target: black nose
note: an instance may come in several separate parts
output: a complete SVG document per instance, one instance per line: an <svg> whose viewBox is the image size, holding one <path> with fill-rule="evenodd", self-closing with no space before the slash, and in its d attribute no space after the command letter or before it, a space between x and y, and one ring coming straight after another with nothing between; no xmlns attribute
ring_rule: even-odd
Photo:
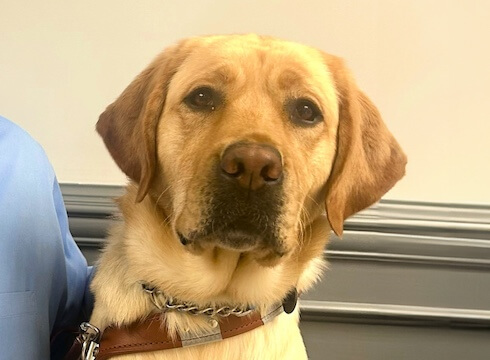
<svg viewBox="0 0 490 360"><path fill-rule="evenodd" d="M267 184L274 184L281 178L283 170L281 156L277 149L269 145L254 143L238 143L229 146L224 152L221 159L221 171L227 178L235 180L239 186L252 190L257 190Z"/></svg>

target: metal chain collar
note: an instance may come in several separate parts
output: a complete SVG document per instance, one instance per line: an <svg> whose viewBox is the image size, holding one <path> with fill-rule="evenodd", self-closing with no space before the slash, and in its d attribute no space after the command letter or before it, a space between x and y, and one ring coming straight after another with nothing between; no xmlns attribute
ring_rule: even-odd
<svg viewBox="0 0 490 360"><path fill-rule="evenodd" d="M162 291L144 282L140 282L143 289L149 295L152 302L156 308L163 312L170 311L178 311L194 315L206 315L212 317L226 317L233 315L240 317L248 315L256 309L250 307L245 309L238 306L232 307L228 306L224 306L216 308L213 307L201 308L193 304L177 301L171 297L164 295Z"/></svg>

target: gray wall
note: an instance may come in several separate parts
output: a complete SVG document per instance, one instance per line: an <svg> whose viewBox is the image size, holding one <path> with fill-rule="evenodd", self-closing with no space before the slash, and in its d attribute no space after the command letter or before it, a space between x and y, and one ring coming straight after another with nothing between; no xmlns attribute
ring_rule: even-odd
<svg viewBox="0 0 490 360"><path fill-rule="evenodd" d="M360 359L446 359L490 359L490 207L385 201L348 220L343 241L333 237L325 253L330 265L322 281L310 292L303 295L301 301L302 317L301 326L310 357L315 360ZM90 262L96 260L108 226L112 223L111 214L116 211L111 199L121 193L120 187L63 185L62 189L66 203L73 235Z"/></svg>

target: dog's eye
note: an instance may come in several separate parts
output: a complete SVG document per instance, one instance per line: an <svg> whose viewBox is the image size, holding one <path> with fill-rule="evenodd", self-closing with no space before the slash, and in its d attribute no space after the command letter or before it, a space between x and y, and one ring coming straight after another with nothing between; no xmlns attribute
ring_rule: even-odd
<svg viewBox="0 0 490 360"><path fill-rule="evenodd" d="M292 116L294 121L302 123L313 124L322 121L323 117L320 111L316 105L312 101L305 99L299 99L294 102L292 112Z"/></svg>
<svg viewBox="0 0 490 360"><path fill-rule="evenodd" d="M183 101L190 107L195 110L213 111L215 109L217 96L215 92L211 88L205 87L199 87L191 92Z"/></svg>

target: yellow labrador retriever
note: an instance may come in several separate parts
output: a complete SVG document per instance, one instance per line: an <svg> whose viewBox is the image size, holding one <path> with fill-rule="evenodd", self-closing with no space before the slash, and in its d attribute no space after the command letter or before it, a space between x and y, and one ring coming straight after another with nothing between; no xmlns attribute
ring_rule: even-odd
<svg viewBox="0 0 490 360"><path fill-rule="evenodd" d="M114 355L122 359L256 359L305 360L307 356L298 325L299 315L295 306L296 294L306 291L319 277L324 266L323 253L330 230L342 236L344 219L378 201L404 174L406 159L398 144L385 126L375 106L358 88L341 59L306 46L257 35L236 35L191 38L167 49L152 62L100 116L97 129L115 161L131 180L126 194L117 201L124 221L112 230L92 285L96 301L91 323L105 333L110 329L131 329L146 319L146 323L128 335L130 344L108 346L112 348L134 347L133 355ZM140 331L151 326L165 334L152 340ZM168 348L142 348L141 343L169 342ZM109 358L102 346L98 358ZM239 323L230 331L230 321Z"/></svg>

